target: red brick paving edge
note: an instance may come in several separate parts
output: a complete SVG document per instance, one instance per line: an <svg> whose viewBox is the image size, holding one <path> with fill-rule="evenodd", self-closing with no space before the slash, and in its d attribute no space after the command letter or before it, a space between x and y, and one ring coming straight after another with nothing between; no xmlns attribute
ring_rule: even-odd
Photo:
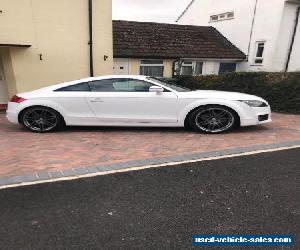
<svg viewBox="0 0 300 250"><path fill-rule="evenodd" d="M139 167L149 165L153 165L166 164L172 162L178 162L178 163L191 160L199 160L212 157L217 157L238 154L252 152L260 150L267 150L286 147L300 146L300 141L292 141L278 144L260 145L250 147L246 147L230 149L225 150L208 152L200 153L188 154L176 156L157 158L150 159L137 161L132 161L100 166L94 166L74 168L58 171L49 172L47 171L38 171L31 174L16 176L6 176L0 177L0 187L12 185L21 184L31 183L50 180L54 180L62 178L69 177L80 176L88 174L94 174L114 170L120 170L128 168Z"/></svg>

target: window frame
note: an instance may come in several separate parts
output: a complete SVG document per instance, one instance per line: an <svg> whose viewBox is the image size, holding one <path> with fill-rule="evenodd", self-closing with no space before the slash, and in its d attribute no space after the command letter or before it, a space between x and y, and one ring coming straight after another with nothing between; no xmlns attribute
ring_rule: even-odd
<svg viewBox="0 0 300 250"><path fill-rule="evenodd" d="M183 67L192 67L192 75L189 76L196 76L203 75L203 71L204 61L196 60L187 60L183 62L181 66L180 75L183 75ZM195 73L197 63L201 63L202 65L201 70L201 74L196 74L196 71ZM190 75L185 75L188 76Z"/></svg>
<svg viewBox="0 0 300 250"><path fill-rule="evenodd" d="M255 48L254 55L253 64L257 66L262 66L264 63L264 57L266 46L266 41L264 40L260 40L255 42ZM260 44L263 44L263 48L262 55L261 57L257 56ZM257 62L257 60L261 60L261 62Z"/></svg>
<svg viewBox="0 0 300 250"><path fill-rule="evenodd" d="M60 87L56 89L52 90L55 92L92 92L91 88L88 81L84 81L82 82L81 82L70 85L62 87ZM87 85L89 90L63 90L64 89L78 85L82 85L80 84Z"/></svg>
<svg viewBox="0 0 300 250"><path fill-rule="evenodd" d="M217 22L221 21L230 20L235 18L235 12L233 11L227 11L229 12L225 12L217 14L210 15L209 21L210 23L213 22Z"/></svg>
<svg viewBox="0 0 300 250"><path fill-rule="evenodd" d="M194 62L192 61L187 61L189 60L185 61L184 61L181 66L181 70L180 74L184 76L188 76L190 75L185 75L183 74L184 68L190 67L192 72L191 76L195 75L194 74L194 70L195 66L194 68Z"/></svg>
<svg viewBox="0 0 300 250"><path fill-rule="evenodd" d="M94 93L98 92L101 93L147 93L151 91L147 90L149 91L94 91L90 84L93 82L111 80L130 80L135 81L149 83L147 84L152 85L149 88L152 86L156 86L155 84L149 81L144 80L140 79L130 78L108 78L104 79L98 79L87 81L85 81L73 84L58 88L53 90L53 92L62 92L66 93L79 92L85 92ZM79 91L75 90L62 90L70 87L78 85L82 85L81 84L87 85L89 90L81 91L80 89Z"/></svg>
<svg viewBox="0 0 300 250"><path fill-rule="evenodd" d="M142 59L140 60L140 64L139 71L140 75L143 75L141 71L142 67L162 67L162 76L151 76L154 77L164 77L164 73L165 69L164 60L162 59ZM161 61L161 63L143 63L143 61Z"/></svg>
<svg viewBox="0 0 300 250"><path fill-rule="evenodd" d="M219 65L218 75L222 75L223 74L236 72L237 68L237 62L231 61L222 61L224 62L220 62ZM233 71L227 71L221 72L221 65L224 64L222 65L227 64L231 64L233 65L234 63L235 67L234 66L235 70Z"/></svg>
<svg viewBox="0 0 300 250"><path fill-rule="evenodd" d="M171 87L161 83L161 81L165 82L159 78L149 76L145 79L139 79L124 77L108 78L96 79L79 82L72 84L64 86L62 86L52 90L54 92L58 92L69 93L76 92L95 93L144 93L152 93L149 91L133 91L135 92L129 91L115 91L111 92L107 91L93 91L90 85L91 82L109 80L123 79L130 80L138 81L147 83L152 86L159 86L163 88L164 88L164 92L178 92ZM69 87L74 86L80 84L85 84L89 87L88 91L74 91L66 90L68 91L60 90Z"/></svg>
<svg viewBox="0 0 300 250"><path fill-rule="evenodd" d="M116 81L123 79L121 80L131 81L129 80L140 82L144 82L149 84L150 85L151 85L148 90L148 91L119 91L115 89L115 91L96 91L90 86L91 92L95 93L99 92L97 93L150 93L149 89L150 89L151 86L156 85L151 82L145 80L132 78L109 78L105 79L103 79L88 81L89 86L91 82L101 81L99 82L107 80L112 81L112 85L113 85L113 80L117 80ZM114 87L114 86L111 87L115 88Z"/></svg>
<svg viewBox="0 0 300 250"><path fill-rule="evenodd" d="M219 21L219 15L211 15L210 18L210 22L215 22Z"/></svg>
<svg viewBox="0 0 300 250"><path fill-rule="evenodd" d="M236 16L235 15L234 11L226 13L228 19L232 19ZM232 16L229 16L230 15Z"/></svg>

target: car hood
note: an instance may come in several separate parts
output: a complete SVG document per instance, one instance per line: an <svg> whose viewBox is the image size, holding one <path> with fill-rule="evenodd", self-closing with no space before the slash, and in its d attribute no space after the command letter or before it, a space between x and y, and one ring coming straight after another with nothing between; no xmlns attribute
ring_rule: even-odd
<svg viewBox="0 0 300 250"><path fill-rule="evenodd" d="M252 95L242 93L234 92L221 91L203 90L196 90L198 91L182 92L180 93L181 97L186 98L206 99L207 98L212 99L216 99L235 100L256 100L265 101L265 100L259 97Z"/></svg>

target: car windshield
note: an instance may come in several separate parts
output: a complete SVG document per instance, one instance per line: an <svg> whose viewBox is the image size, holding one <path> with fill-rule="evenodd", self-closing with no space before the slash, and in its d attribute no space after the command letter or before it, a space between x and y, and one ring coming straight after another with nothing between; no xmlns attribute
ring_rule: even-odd
<svg viewBox="0 0 300 250"><path fill-rule="evenodd" d="M157 83L161 84L174 90L180 92L188 92L192 90L181 86L179 86L170 82L168 82L164 80L153 77L149 77L146 79L148 79Z"/></svg>

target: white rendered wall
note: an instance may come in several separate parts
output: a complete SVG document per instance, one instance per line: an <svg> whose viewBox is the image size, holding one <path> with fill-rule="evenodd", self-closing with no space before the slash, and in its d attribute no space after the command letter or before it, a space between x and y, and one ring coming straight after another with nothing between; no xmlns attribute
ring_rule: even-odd
<svg viewBox="0 0 300 250"><path fill-rule="evenodd" d="M295 17L296 17L297 4L280 0L257 0L257 7L251 42L250 37L252 21L256 0L196 0L188 11L184 15L179 22L181 24L212 26L216 28L235 45L248 56L248 62L239 64L236 70L243 71L284 71L289 48L293 31ZM300 23L299 25L291 60L290 67L290 71L300 70ZM257 41L266 41L264 56L264 60L263 65L254 65L255 49L255 45ZM224 13L234 11L235 17L233 19L216 22L210 22L210 16ZM251 46L248 54L249 41Z"/></svg>
<svg viewBox="0 0 300 250"><path fill-rule="evenodd" d="M216 28L226 37L234 44L246 54L247 54L249 40L254 7L255 3L255 0L196 0L191 7L180 20L179 24L197 25L204 26L212 26ZM234 11L235 17L234 19L216 22L210 22L210 16L227 12L232 12L230 11Z"/></svg>
<svg viewBox="0 0 300 250"><path fill-rule="evenodd" d="M281 71L285 69L288 57L288 54L292 40L293 35L296 16L298 5L291 3L286 3L283 10L282 15L279 33L277 38L277 42L271 63L273 64L270 67L275 71ZM297 34L294 44L293 54L291 59L291 64L297 64L297 58L295 57L297 54L297 47L298 49L298 57L300 56L299 51L300 42ZM300 66L300 61L298 61L298 66ZM299 25L298 28L299 31ZM297 33L300 34L300 32ZM298 39L298 44L297 42Z"/></svg>
<svg viewBox="0 0 300 250"><path fill-rule="evenodd" d="M299 21L296 33L294 44L291 56L289 67L288 71L300 71L300 18L299 16Z"/></svg>
<svg viewBox="0 0 300 250"><path fill-rule="evenodd" d="M273 60L274 57L277 52L277 40L281 34L279 33L280 29L281 21L283 14L285 0L271 0L273 1L265 0L258 0L257 9L253 30L252 41L251 39L248 66L248 70L253 71L278 71L285 70L277 62ZM265 48L263 57L264 61L262 65L258 66L254 65L254 61L256 50L256 45L255 47L257 41L265 41ZM286 35L287 31L291 29L291 27L286 27L286 32L281 35ZM289 37L285 37L285 40L289 40Z"/></svg>

